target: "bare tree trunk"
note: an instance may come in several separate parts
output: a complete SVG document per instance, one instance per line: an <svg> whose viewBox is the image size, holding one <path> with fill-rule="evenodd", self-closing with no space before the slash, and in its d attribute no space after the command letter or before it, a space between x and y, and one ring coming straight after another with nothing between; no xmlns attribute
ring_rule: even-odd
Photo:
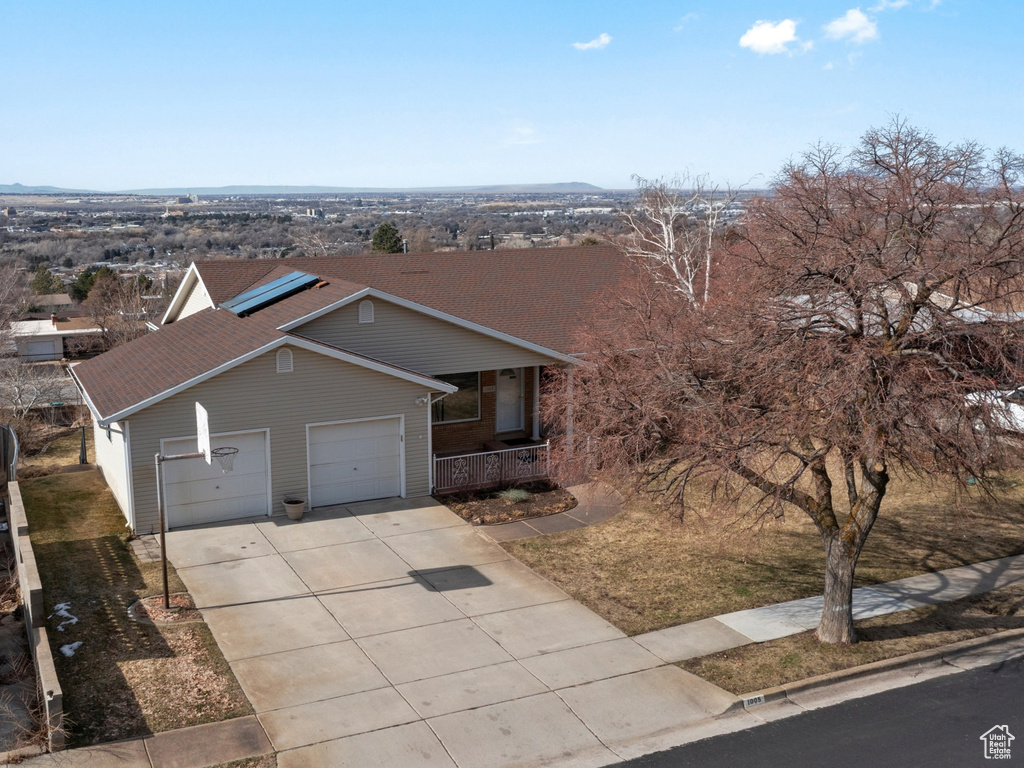
<svg viewBox="0 0 1024 768"><path fill-rule="evenodd" d="M857 488L852 461L844 455L851 509L842 526L821 529L826 552L826 562L822 617L817 633L819 641L844 645L856 642L852 611L852 596L855 568L866 539L877 518L889 479L884 462L861 459L860 487Z"/></svg>
<svg viewBox="0 0 1024 768"><path fill-rule="evenodd" d="M854 574L859 552L842 540L842 534L838 530L825 540L826 556L822 619L817 631L817 639L827 643L845 645L853 644L856 639L853 625L852 604L852 595Z"/></svg>

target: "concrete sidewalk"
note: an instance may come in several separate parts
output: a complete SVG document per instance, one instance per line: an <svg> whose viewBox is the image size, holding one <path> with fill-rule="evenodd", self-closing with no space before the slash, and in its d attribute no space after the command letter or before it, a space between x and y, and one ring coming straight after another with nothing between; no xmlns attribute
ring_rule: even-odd
<svg viewBox="0 0 1024 768"><path fill-rule="evenodd" d="M675 662L719 652L751 643L763 642L815 629L820 621L823 601L821 596L735 612L636 636L633 640L666 662ZM857 620L954 600L987 592L1024 581L1024 554L905 578L898 581L854 589L853 616Z"/></svg>

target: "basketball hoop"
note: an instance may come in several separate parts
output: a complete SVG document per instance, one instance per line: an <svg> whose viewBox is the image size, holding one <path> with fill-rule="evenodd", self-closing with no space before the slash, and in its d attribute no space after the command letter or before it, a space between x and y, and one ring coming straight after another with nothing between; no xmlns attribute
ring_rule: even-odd
<svg viewBox="0 0 1024 768"><path fill-rule="evenodd" d="M238 453L239 449L232 447L219 447L211 450L211 457L217 460L221 467L223 473L226 474L232 471L235 457Z"/></svg>

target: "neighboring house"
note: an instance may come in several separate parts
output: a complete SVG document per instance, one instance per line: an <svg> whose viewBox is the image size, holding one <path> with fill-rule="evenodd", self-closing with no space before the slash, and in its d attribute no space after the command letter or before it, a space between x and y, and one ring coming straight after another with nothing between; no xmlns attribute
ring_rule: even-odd
<svg viewBox="0 0 1024 768"><path fill-rule="evenodd" d="M52 361L76 356L76 352L96 346L102 334L102 329L98 327L92 318L84 317L59 318L54 313L49 319L14 321L10 324L18 356L31 361Z"/></svg>
<svg viewBox="0 0 1024 768"><path fill-rule="evenodd" d="M226 475L199 459L164 464L168 528L278 512L285 496L305 497L313 507L386 497L427 495L436 487L543 474L547 459L538 402L544 368L571 364L577 330L600 299L626 275L626 262L615 248L585 247L411 255L373 255L275 260L221 260L192 264L157 331L74 367L73 374L93 415L97 460L132 529L143 534L157 529L157 494L154 456L196 451L195 403L208 411L213 445L239 447L233 471Z"/></svg>
<svg viewBox="0 0 1024 768"><path fill-rule="evenodd" d="M35 307L39 307L41 310L49 312L57 312L69 309L73 306L73 302L69 294L64 293L60 294L55 294L35 295L31 297L30 304Z"/></svg>

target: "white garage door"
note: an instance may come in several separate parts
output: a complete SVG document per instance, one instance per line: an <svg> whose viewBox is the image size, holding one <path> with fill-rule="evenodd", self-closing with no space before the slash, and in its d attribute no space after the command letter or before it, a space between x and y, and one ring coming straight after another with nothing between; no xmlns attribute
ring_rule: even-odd
<svg viewBox="0 0 1024 768"><path fill-rule="evenodd" d="M163 467L168 528L172 528L268 514L268 477L266 451L266 435L263 431L211 437L212 448L230 446L239 448L231 473L224 474L215 458L211 466L201 458L164 462ZM164 455L194 452L198 449L196 438L180 440L170 440L163 443Z"/></svg>
<svg viewBox="0 0 1024 768"><path fill-rule="evenodd" d="M27 342L24 356L32 360L38 361L43 360L59 360L63 355L58 352L59 339L55 340L35 341Z"/></svg>
<svg viewBox="0 0 1024 768"><path fill-rule="evenodd" d="M315 507L364 500L400 496L402 492L402 427L400 418L378 419L308 427L308 452L311 506Z"/></svg>

